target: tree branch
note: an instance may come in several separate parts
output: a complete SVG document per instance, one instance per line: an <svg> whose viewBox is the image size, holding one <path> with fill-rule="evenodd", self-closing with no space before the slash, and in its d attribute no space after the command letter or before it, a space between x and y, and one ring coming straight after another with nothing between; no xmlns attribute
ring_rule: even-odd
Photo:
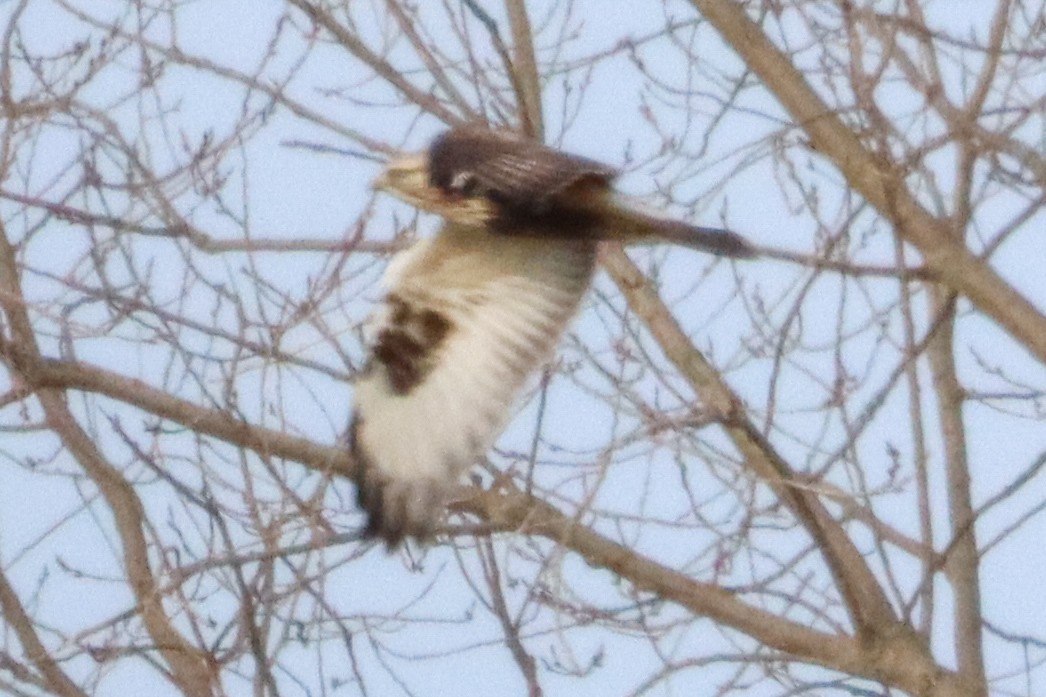
<svg viewBox="0 0 1046 697"><path fill-rule="evenodd" d="M706 407L719 415L720 421L746 459L746 464L766 482L795 515L818 545L834 577L858 632L886 631L897 622L889 604L863 558L837 522L832 519L819 500L802 485L796 487L797 477L789 466L776 452L757 427L747 419L742 403L690 341L647 280L620 248L607 246L602 257L603 265L625 295L631 309L641 317L667 356L687 379Z"/></svg>
<svg viewBox="0 0 1046 697"><path fill-rule="evenodd" d="M579 524L550 505L519 490L510 483L502 481L497 488L480 492L456 504L455 508L478 516L496 530L516 530L545 537L578 553L589 565L608 570L633 584L637 588L674 602L697 614L738 630L766 645L825 667L885 682L922 697L952 697L968 695L957 675L939 668L925 646L915 634L898 627L888 634L868 639L822 633L744 603L732 594L713 584L702 583L650 559Z"/></svg>
<svg viewBox="0 0 1046 697"><path fill-rule="evenodd" d="M112 512L123 547L125 569L130 586L141 609L141 616L153 642L173 672L172 681L193 697L210 697L217 680L216 667L210 661L210 654L193 646L180 635L166 615L149 562L148 544L143 530L146 516L140 500L129 483L106 460L69 411L61 389L45 387L34 381L39 372L33 368L41 362L33 330L21 291L15 253L7 238L5 229L0 225L0 300L13 340L4 342L1 354L12 370L19 373L27 386L35 388L49 425L98 488Z"/></svg>
<svg viewBox="0 0 1046 697"><path fill-rule="evenodd" d="M978 308L997 322L1019 341L1041 362L1046 363L1046 316L985 263L952 236L949 223L928 213L908 191L903 170L883 157L866 149L858 137L810 86L789 58L773 44L758 25L747 16L743 5L730 0L690 0L693 4L730 44L809 136L813 148L834 163L845 177L850 187L865 197L894 228L898 235L920 250L928 267L950 287L968 297Z"/></svg>
<svg viewBox="0 0 1046 697"><path fill-rule="evenodd" d="M33 626L33 622L4 573L0 569L0 607L5 625L13 631L19 642L26 657L37 669L43 678L46 688L63 697L86 697L86 693L75 684L52 657L50 652L40 639Z"/></svg>
<svg viewBox="0 0 1046 697"><path fill-rule="evenodd" d="M933 380L943 441L949 512L949 521L952 540L945 561L947 575L955 595L954 608L955 632L953 642L958 661L959 674L982 695L988 695L981 636L981 600L979 578L979 556L975 534L975 514L971 499L969 462L962 410L965 396L958 379L953 355L955 302L943 289L937 288L934 293L933 313L946 313L949 321L932 339L927 349Z"/></svg>

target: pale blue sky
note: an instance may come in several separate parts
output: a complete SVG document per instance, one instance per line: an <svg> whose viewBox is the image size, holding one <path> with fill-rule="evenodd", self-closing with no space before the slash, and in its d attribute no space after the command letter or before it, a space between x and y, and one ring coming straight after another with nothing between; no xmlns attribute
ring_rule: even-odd
<svg viewBox="0 0 1046 697"><path fill-rule="evenodd" d="M368 186L377 164L285 146L301 139L343 148L357 145L277 108L248 142L228 159L228 204L249 216L249 232L258 238L342 239L371 201ZM597 67L564 148L619 165L628 153L649 155L655 142L639 108L644 96L687 151L696 153L717 105L700 92L714 92L718 73L740 65L706 27L693 37L702 63L694 65L675 47L644 43L638 54L672 88L691 87L691 124L656 101L669 92L640 94L638 77L623 54ZM720 125L696 172L677 194L694 202L687 214L706 224L727 224L761 245L812 252L817 231L809 218L794 213L795 191L782 194L782 179L766 157L744 168L735 149L783 126L781 109L755 83L738 100L748 113ZM677 319L720 365L733 365L751 334L743 304L731 299L735 272L750 295L758 291L780 318L806 275L787 263L764 261L732 267L684 250L651 249L634 252L636 261L660 274L663 296L677 301ZM36 487L37 477L0 463L0 558L27 598L41 575L54 573L55 558L109 575L117 551L97 530L111 525L81 513L24 556L15 556L94 489ZM433 695L481 688L484 694L522 694L522 684L491 617L467 622L413 623L395 642L402 651L434 657L395 665L416 694ZM400 558L377 553L330 574L325 594L344 614L398 608L436 579L436 589L411 611L414 617L440 617L447 607L463 607L467 593L451 550L430 551L423 574L408 574ZM391 100L391 92L338 48L315 49L300 68L289 92L339 125L397 144L415 115L403 109L365 107L353 101ZM775 444L798 465L815 465L820 454L791 439L826 429L825 445L841 441L840 423L825 424L813 410L824 400L814 376L830 375L831 351L805 354L774 394L769 387L772 363L750 359L726 376L758 416L773 397L782 414ZM985 559L984 602L988 619L1015 633L1037 634L1046 621L1039 580L1046 574L1043 519L1035 517ZM207 0L180 10L177 34L182 50L249 73L266 50L281 3ZM243 110L244 88L188 69L173 67L161 79L176 132L141 134L154 162L180 158L179 146L213 132L219 139L235 126ZM1046 432L1038 418L1014 418L973 404L967 409L976 505L998 491L1046 448ZM540 672L547 695L625 695L660 665L654 648L642 641L611 636L596 625L569 632L578 665L604 653L601 666L583 679L561 677L546 667ZM637 425L625 408L617 423L606 406L585 393L607 387L605 379L589 367L550 387L545 436L580 451L563 460L595 457L607 442ZM332 442L347 424L352 392L343 383L306 371L279 384L271 370L244 374L238 387L272 397L278 388L290 397L291 426L322 442ZM850 298L844 325L858 326L895 298L896 284L850 282L826 274L803 304L803 337L831 344L841 294ZM622 36L643 37L665 21L659 3L579 2L578 38L566 50L574 56L610 47ZM986 320L967 312L960 323L959 365L972 390L998 390L977 364L977 355L1001 363L1033 385L1043 384L1043 369ZM643 493L654 503L677 492L672 447L635 448L635 467L612 467L599 494L599 504L633 511ZM45 621L66 629L85 627L127 607L130 596L116 583L96 583L90 598L57 590L75 587L69 580L47 586L38 603ZM344 292L324 305L323 316L341 335L346 352L359 358L358 336L351 330L380 292L371 284L381 269L368 254L346 266ZM561 353L576 360L582 348L612 363L613 337L604 324L623 304L613 285L601 276ZM901 389L860 441L861 462L883 464L864 473L871 483L882 481L889 466L887 443L910 457L908 416ZM250 254L252 268L289 296L303 296L309 282L330 272L329 254ZM137 65L118 66L83 95L129 133L136 133L145 105L123 97L134 92ZM1041 240L1024 234L998 252L998 267L1034 302L1046 297ZM77 357L129 374L155 376L164 369L149 347L96 341L77 343ZM705 622L680 622L657 647L678 659L731 649L738 636ZM22 24L36 51L60 51L86 32L46 3L33 2ZM855 413L870 399L899 359L868 339L849 344L847 364L870 383L854 402ZM625 603L615 579L570 557L562 563L570 591L611 607ZM75 259L88 242L78 230L58 227L27 251L29 263L43 267ZM138 249L157 261L149 283L158 298L177 301L183 279L166 240L146 240ZM76 131L54 128L39 143L30 190L39 190L76 144ZM960 33L984 31L986 2L936 3L932 21ZM652 694L713 696L729 665L682 672ZM977 531L984 542L1046 497L1042 482L984 519ZM501 440L494 461L503 466L530 447L536 401L530 401ZM243 230L209 205L193 209L193 192L176 197L195 224L217 238L240 238ZM345 371L336 354L306 326L285 338L284 349ZM246 288L247 255L196 256L207 276ZM664 536L642 535L634 545L665 562L689 558L688 540L663 529ZM107 673L101 693L138 692L150 670L123 660ZM411 214L401 204L379 199L366 233L384 239ZM835 170L811 153L808 162L826 207L843 206ZM878 504L890 523L914 534L917 522L910 491ZM650 195L668 175L657 160L620 180L628 193ZM7 459L55 449L53 438L7 434L0 452ZM649 375L637 379L636 390L679 410L691 393L682 385L674 396ZM568 651L553 622L544 622L545 632L527 643L545 661ZM347 483L331 499L331 520L346 530L358 525ZM289 30L267 75L282 74L307 48ZM1018 652L988 640L991 674L1020 669ZM979 218L988 232L1013 213L1015 200L999 194ZM862 263L891 263L892 249L882 229L857 256ZM545 103L550 133L557 133L562 82L551 77ZM335 642L325 649L328 675L346 677L344 648ZM304 496L317 486L316 477L288 465L287 480ZM83 419L101 423L117 406L100 399L88 410L73 400ZM424 117L407 140L418 147L443 126ZM56 284L33 276L26 285L41 298L58 293ZM392 681L374 677L369 694L402 694ZM669 604L652 621L665 624L686 614ZM866 213L850 227L857 240L874 225ZM946 600L938 610L937 636L949 633ZM903 95L892 106L918 114L919 101ZM541 470L549 481L576 474L566 467ZM694 17L681 1L667 11L679 21ZM948 180L951 153L941 153L938 177ZM218 598L206 609L218 615L234 610ZM320 93L352 85L351 100ZM517 558L507 575L534 571ZM177 474L193 480L193 462L186 461ZM260 402L254 419L275 423ZM229 683L230 694L248 694L248 685ZM392 23L376 22L375 37L389 31ZM951 649L942 642L937 653L948 664ZM288 678L285 694L305 694ZM856 528L855 537L871 551L865 532ZM638 341L661 360L649 337ZM191 310L206 318L211 309L203 304ZM934 496L944 498L943 483L935 480ZM155 523L163 525L163 505L156 506ZM541 36L542 52L551 44L552 34ZM106 442L120 456L130 457L118 444ZM171 31L157 23L157 41ZM503 544L527 545L527 540L507 538ZM723 502L724 520L737 515ZM1046 224L1042 212L1027 225ZM329 694L356 694L349 686ZM461 562L475 572L474 557ZM199 394L186 384L186 398Z"/></svg>

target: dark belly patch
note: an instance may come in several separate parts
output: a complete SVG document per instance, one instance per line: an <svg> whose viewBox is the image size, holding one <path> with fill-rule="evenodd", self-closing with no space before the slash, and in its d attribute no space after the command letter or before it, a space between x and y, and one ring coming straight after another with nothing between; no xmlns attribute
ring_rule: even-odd
<svg viewBox="0 0 1046 697"><path fill-rule="evenodd" d="M388 323L378 332L373 350L373 359L384 367L390 387L395 394L406 395L422 382L435 365L438 348L445 340L453 325L444 315L432 309L410 304L396 294L390 294L385 301L389 310Z"/></svg>

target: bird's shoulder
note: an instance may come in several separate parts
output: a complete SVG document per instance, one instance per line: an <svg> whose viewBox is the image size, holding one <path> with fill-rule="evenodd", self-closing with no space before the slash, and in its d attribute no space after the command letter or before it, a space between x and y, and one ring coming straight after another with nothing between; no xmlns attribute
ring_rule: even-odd
<svg viewBox="0 0 1046 697"><path fill-rule="evenodd" d="M475 127L461 127L449 131L436 138L430 148L429 155L431 183L446 192L466 196L483 196L505 206L523 208L542 205L568 189L583 184L607 188L619 172L615 168L591 159L559 151L518 134Z"/></svg>

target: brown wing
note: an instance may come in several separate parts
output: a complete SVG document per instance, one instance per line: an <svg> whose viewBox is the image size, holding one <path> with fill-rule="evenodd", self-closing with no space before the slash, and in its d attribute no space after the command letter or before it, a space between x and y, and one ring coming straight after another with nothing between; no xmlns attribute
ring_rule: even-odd
<svg viewBox="0 0 1046 697"><path fill-rule="evenodd" d="M438 193L439 205L428 207L448 219L467 225L486 226L489 231L502 234L535 236L550 239L612 239L627 243L664 241L684 245L715 255L742 259L756 257L756 250L739 236L727 230L695 226L662 216L613 191L611 185L618 172L613 168L593 160L561 152L515 134L472 126L453 129L436 138L428 153L428 189Z"/></svg>
<svg viewBox="0 0 1046 697"><path fill-rule="evenodd" d="M607 188L618 173L613 167L585 158L563 153L515 134L491 131L480 127L464 127L448 131L434 141L429 152L430 182L445 192L468 196L482 196L514 212L542 213L560 192L584 181Z"/></svg>

